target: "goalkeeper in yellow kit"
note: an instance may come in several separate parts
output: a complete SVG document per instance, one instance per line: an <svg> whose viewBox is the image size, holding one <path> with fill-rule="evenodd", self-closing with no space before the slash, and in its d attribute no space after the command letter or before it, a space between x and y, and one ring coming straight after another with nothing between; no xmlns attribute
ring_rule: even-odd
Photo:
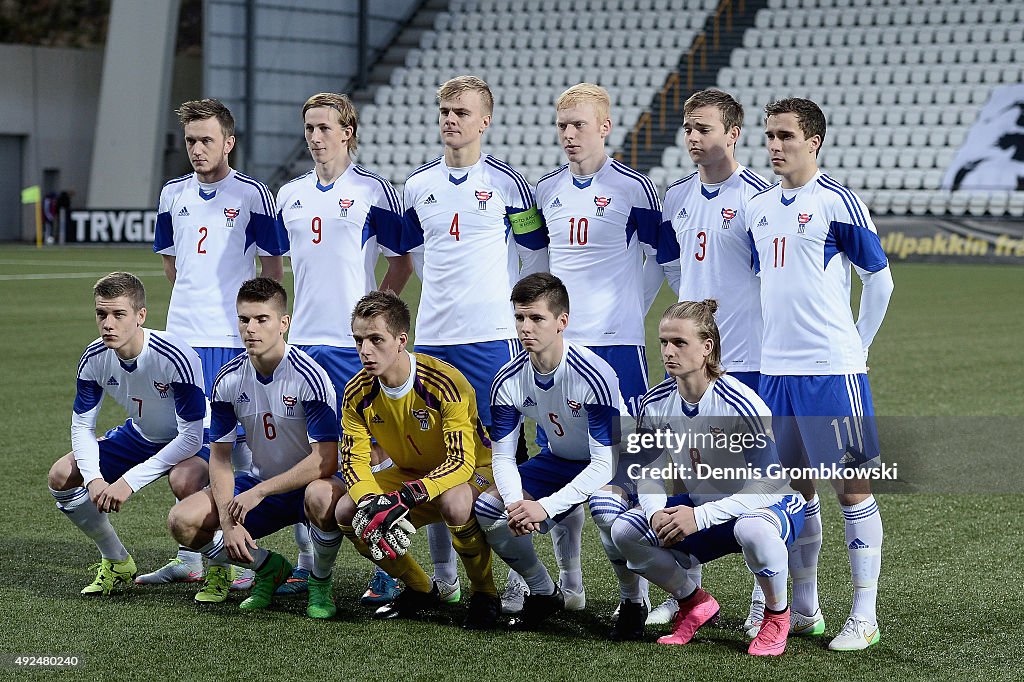
<svg viewBox="0 0 1024 682"><path fill-rule="evenodd" d="M363 369L347 383L342 403L341 471L348 494L337 479L320 479L307 496L307 514L313 524L311 535L316 547L319 528L326 536L340 532L351 539L360 552L407 586L396 601L375 612L377 618L407 617L439 603L437 587L407 550L414 528L444 520L470 580L472 593L465 628L484 629L495 626L501 608L491 570L491 551L472 511L477 496L492 485L490 445L478 416L474 389L458 370L441 360L406 351L410 321L409 308L392 292L371 292L358 301L352 316L352 328ZM394 466L375 472L371 470L370 455L374 440L392 460Z"/></svg>

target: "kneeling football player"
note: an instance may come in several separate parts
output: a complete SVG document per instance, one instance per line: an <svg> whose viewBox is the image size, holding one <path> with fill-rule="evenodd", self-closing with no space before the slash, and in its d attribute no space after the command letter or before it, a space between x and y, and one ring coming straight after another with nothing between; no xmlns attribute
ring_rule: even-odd
<svg viewBox="0 0 1024 682"><path fill-rule="evenodd" d="M764 477L743 481L738 472L756 469L769 474L778 459L771 430L771 413L753 390L723 372L720 366L720 336L714 318L715 300L672 304L660 321L659 338L668 379L649 391L641 401L637 428L641 436L670 432L688 439L683 466L693 471L684 475L689 493L667 497L662 476L644 476L642 471L635 472L640 506L617 516L612 526L612 539L630 568L676 597L679 607L672 634L658 639L659 644L687 644L700 627L718 617L719 604L687 575L688 567L739 552L765 594L766 609L761 629L747 650L751 655L776 656L784 652L791 620L787 598L788 546L795 541L803 525L804 500L783 479ZM705 474L716 470L722 473L737 472L738 485L722 485L730 477ZM652 475L668 461L664 456L653 465Z"/></svg>
<svg viewBox="0 0 1024 682"><path fill-rule="evenodd" d="M214 383L211 405L211 437L210 487L194 494L172 508L167 524L180 543L199 551L210 560L206 580L195 601L207 603L224 602L230 586L228 562L253 569L257 575L250 595L239 607L248 610L267 608L276 590L290 577L293 568L284 557L257 545L255 541L288 526L306 522L304 500L307 485L321 478L335 475L338 465L338 425L335 394L327 373L304 352L283 340L291 318L287 314L287 294L277 281L262 277L243 282L236 299L239 330L247 352L224 364ZM333 614L330 575L318 576L314 570L308 582L309 616L328 617ZM240 421L253 456L250 471L233 472L230 458Z"/></svg>
<svg viewBox="0 0 1024 682"><path fill-rule="evenodd" d="M409 617L440 602L437 586L407 551L411 533L422 526L443 520L471 583L471 597L465 627L475 630L494 627L501 607L491 570L491 550L473 513L473 504L480 492L491 486L491 448L477 413L475 392L461 373L451 365L422 353L412 354L406 348L411 317L407 305L393 292L370 292L357 303L352 315L352 330L363 369L348 383L342 401L342 471L344 482L326 478L311 487L307 506L312 512L314 545L337 545L338 532L351 539L359 552L406 585L395 601L376 610L375 618ZM389 455L394 466L375 472L371 470L370 456L373 439ZM317 521L332 506L339 531Z"/></svg>

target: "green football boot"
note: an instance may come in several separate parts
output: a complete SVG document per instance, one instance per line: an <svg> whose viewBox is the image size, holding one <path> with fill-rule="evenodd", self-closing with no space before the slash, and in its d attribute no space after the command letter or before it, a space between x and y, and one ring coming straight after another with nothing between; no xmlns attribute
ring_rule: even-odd
<svg viewBox="0 0 1024 682"><path fill-rule="evenodd" d="M97 569L97 573L93 582L80 591L82 595L91 596L108 596L118 584L128 587L133 586L133 581L137 573L137 568L133 558L129 555L124 561L115 561L105 558L101 559L100 563L92 565L89 569Z"/></svg>
<svg viewBox="0 0 1024 682"><path fill-rule="evenodd" d="M331 577L321 580L310 574L308 581L308 597L307 616L316 619L330 619L336 614L337 609L332 596L333 586Z"/></svg>
<svg viewBox="0 0 1024 682"><path fill-rule="evenodd" d="M276 589L285 582L292 571L292 566L285 557L275 552L271 552L262 567L257 570L254 584L249 597L238 606L244 610L257 610L269 607Z"/></svg>
<svg viewBox="0 0 1024 682"><path fill-rule="evenodd" d="M203 586L194 597L195 601L202 603L221 603L225 601L231 586L231 567L224 565L215 565L211 564L207 569Z"/></svg>

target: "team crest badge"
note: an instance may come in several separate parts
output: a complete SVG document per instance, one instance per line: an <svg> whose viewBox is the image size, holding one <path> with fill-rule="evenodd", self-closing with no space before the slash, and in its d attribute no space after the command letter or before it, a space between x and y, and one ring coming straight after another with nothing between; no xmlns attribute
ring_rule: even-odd
<svg viewBox="0 0 1024 682"><path fill-rule="evenodd" d="M420 430L425 431L429 430L429 412L425 409L414 409L410 411L412 416L419 421Z"/></svg>
<svg viewBox="0 0 1024 682"><path fill-rule="evenodd" d="M226 218L226 227L230 228L234 226L234 220L238 217L240 213L240 209L236 208L224 208L224 214Z"/></svg>
<svg viewBox="0 0 1024 682"><path fill-rule="evenodd" d="M348 217L348 209L354 205L354 200L348 199L339 199L339 206L340 208L339 217L344 218Z"/></svg>
<svg viewBox="0 0 1024 682"><path fill-rule="evenodd" d="M284 395L282 399L287 411L287 415L292 416L294 408L298 402L296 397L292 396Z"/></svg>
<svg viewBox="0 0 1024 682"><path fill-rule="evenodd" d="M578 402L571 399L567 399L567 404L571 411L573 417L579 418L581 415L582 404Z"/></svg>
<svg viewBox="0 0 1024 682"><path fill-rule="evenodd" d="M605 208L611 203L612 199L611 197L606 197L594 196L594 202L596 206L596 216L604 216Z"/></svg>
<svg viewBox="0 0 1024 682"><path fill-rule="evenodd" d="M171 387L170 384L161 383L154 380L154 387L158 392L160 398L168 398L168 393Z"/></svg>
<svg viewBox="0 0 1024 682"><path fill-rule="evenodd" d="M721 213L723 218L722 229L729 229L731 226L731 220L736 217L736 210L729 208L722 208Z"/></svg>
<svg viewBox="0 0 1024 682"><path fill-rule="evenodd" d="M480 210L487 210L487 201L493 196L493 192L489 191L478 190L474 193L479 203L478 206Z"/></svg>
<svg viewBox="0 0 1024 682"><path fill-rule="evenodd" d="M813 214L802 213L798 215L798 225L797 232L800 234L804 234L806 231L806 224L813 218Z"/></svg>

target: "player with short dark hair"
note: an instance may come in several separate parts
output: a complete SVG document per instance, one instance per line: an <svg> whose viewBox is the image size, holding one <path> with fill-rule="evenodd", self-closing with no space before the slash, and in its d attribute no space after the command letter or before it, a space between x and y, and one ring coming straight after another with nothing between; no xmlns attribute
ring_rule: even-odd
<svg viewBox="0 0 1024 682"><path fill-rule="evenodd" d="M247 351L226 364L216 378L212 397L210 487L185 499L171 510L167 524L180 543L199 551L209 559L206 583L195 599L200 602L215 603L225 601L230 585L228 561L255 570L256 576L251 595L239 605L243 609L263 609L270 605L274 592L287 580L293 568L284 557L257 545L257 540L285 527L306 522L304 500L307 484L337 472L339 435L335 393L326 372L304 352L284 342L289 323L286 291L276 280L260 277L242 283L236 298L238 328ZM333 614L330 578L320 581L309 579L309 616L326 618ZM233 471L231 454L239 421L242 425L253 456L249 469Z"/></svg>
<svg viewBox="0 0 1024 682"><path fill-rule="evenodd" d="M114 272L98 280L93 289L97 325L102 335L84 351L78 367L76 396L72 416L72 451L52 464L47 481L59 509L97 545L102 557L95 580L81 591L86 595L108 595L117 585L131 585L137 567L110 524L108 513L119 512L130 497L142 487L165 475L176 497L183 498L201 489L207 481L205 457L210 455L203 442L203 419L206 411L201 363L195 351L175 335L142 327L147 317L145 286L129 272ZM109 395L127 411L129 420L97 439L95 428L104 395Z"/></svg>
<svg viewBox="0 0 1024 682"><path fill-rule="evenodd" d="M865 203L853 192L820 170L816 161L826 133L825 117L814 101L789 97L767 105L765 131L771 165L780 182L749 199L746 224L750 235L752 257L759 274L764 328L759 392L776 417L780 457L785 465L862 467L878 460L879 444L867 372L867 352L881 325L894 287L888 262ZM843 512L854 593L850 616L829 646L833 650L861 650L879 642L876 602L883 533L881 518L867 479L833 480ZM794 584L793 633L819 636L826 629L817 596L817 565L821 542L820 504L812 480L801 480L796 486L808 501L804 533L789 555ZM855 322L850 306L852 268L863 283L858 318Z"/></svg>

